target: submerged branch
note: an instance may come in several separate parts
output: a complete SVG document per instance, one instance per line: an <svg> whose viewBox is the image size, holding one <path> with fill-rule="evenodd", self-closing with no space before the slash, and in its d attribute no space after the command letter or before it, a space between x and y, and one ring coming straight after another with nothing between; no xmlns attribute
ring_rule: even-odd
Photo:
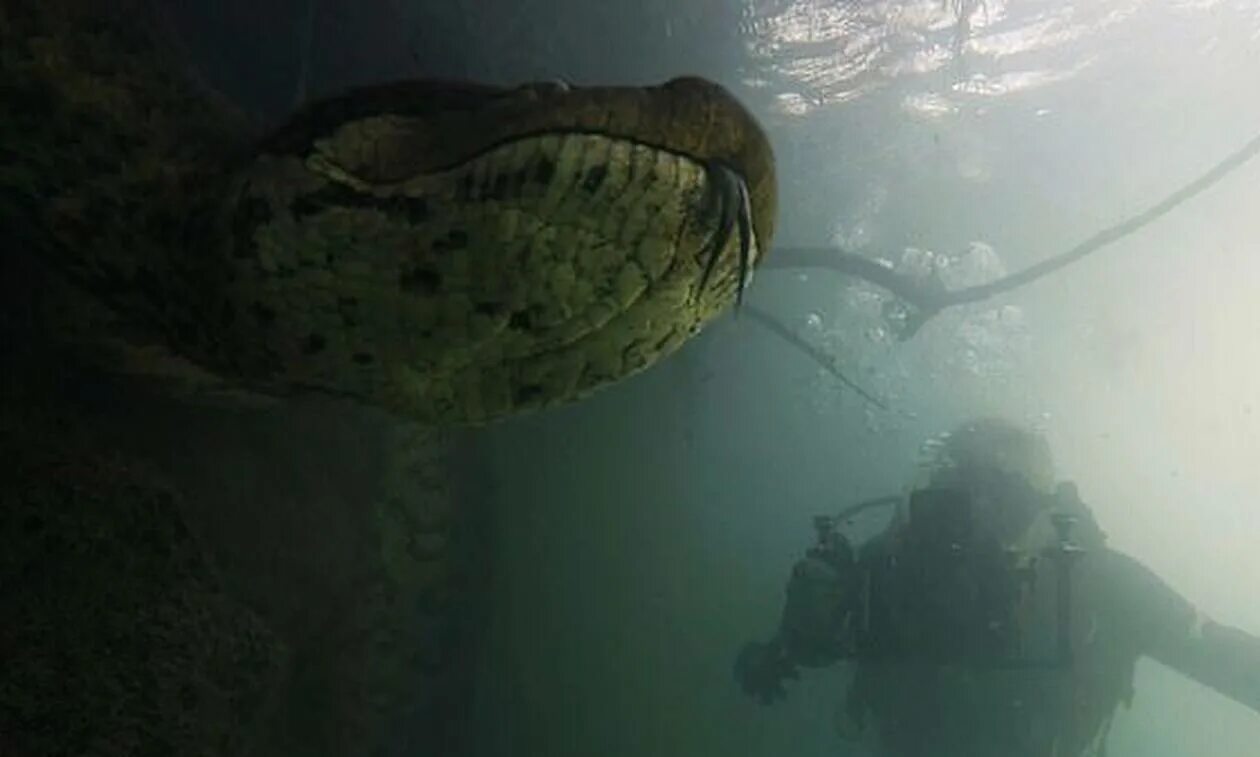
<svg viewBox="0 0 1260 757"><path fill-rule="evenodd" d="M985 284L949 291L936 278L929 284L897 272L875 261L856 254L830 248L787 248L774 250L765 263L769 268L821 268L856 277L877 285L904 300L917 311L901 338L909 338L928 320L946 308L981 301L1031 283L1063 268L1143 228L1210 187L1260 152L1260 136L1256 136L1240 149L1228 156L1199 177L1143 211L1093 235L1069 250L1017 272Z"/></svg>
<svg viewBox="0 0 1260 757"><path fill-rule="evenodd" d="M806 341L768 314L750 305L744 304L739 315L749 317L808 356L821 367L869 403L883 410L888 410L887 405L841 372L835 363L834 358Z"/></svg>

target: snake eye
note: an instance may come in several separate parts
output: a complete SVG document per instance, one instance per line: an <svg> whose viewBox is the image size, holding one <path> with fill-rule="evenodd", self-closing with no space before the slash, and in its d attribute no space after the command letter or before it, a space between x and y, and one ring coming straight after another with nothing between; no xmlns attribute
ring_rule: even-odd
<svg viewBox="0 0 1260 757"><path fill-rule="evenodd" d="M714 89L714 84L711 82L702 78L694 76L680 76L669 80L662 84L662 88L673 89L703 89L710 90Z"/></svg>
<svg viewBox="0 0 1260 757"><path fill-rule="evenodd" d="M736 302L737 307L742 304L743 291L751 280L754 260L751 218L751 202L746 183L742 177L725 165L715 161L707 163L705 168L710 190L708 198L706 215L716 215L718 224L706 249L707 257L696 293L697 298L704 293L714 270L733 233L738 230L739 251Z"/></svg>

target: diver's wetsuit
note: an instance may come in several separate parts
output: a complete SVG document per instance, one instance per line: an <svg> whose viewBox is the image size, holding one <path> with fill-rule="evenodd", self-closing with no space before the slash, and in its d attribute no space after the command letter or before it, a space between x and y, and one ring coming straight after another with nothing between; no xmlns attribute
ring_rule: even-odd
<svg viewBox="0 0 1260 757"><path fill-rule="evenodd" d="M1072 659L1069 665L999 667L916 659L913 654L860 655L842 716L847 724L874 738L880 757L1066 757L1099 753L1116 706L1132 697L1132 677L1137 658L1146 655L1260 712L1260 638L1202 619L1191 605L1141 563L1106 547L1095 526L1084 543L1086 554L1072 570ZM778 682L798 665L816 668L844 657L845 613L836 611L837 598L855 589L858 582L815 556L799 563L790 583L784 615L777 639L759 649L775 649L776 663L761 667L761 682L778 691ZM1043 560L1036 580L1052 590L1033 592L1025 604L1024 650L1034 658L1044 650L1055 650L1057 609L1051 569ZM888 560L895 553L896 527L866 546L858 565ZM905 643L933 645L933 627L905 627L913 622L901 617L901 627L886 629ZM742 679L750 693L758 693L758 672L746 659Z"/></svg>

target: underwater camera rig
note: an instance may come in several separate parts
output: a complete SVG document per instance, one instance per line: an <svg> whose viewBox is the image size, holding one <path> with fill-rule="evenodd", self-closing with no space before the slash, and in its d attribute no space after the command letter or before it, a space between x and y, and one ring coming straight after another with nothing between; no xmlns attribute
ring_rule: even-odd
<svg viewBox="0 0 1260 757"><path fill-rule="evenodd" d="M1071 535L1077 519L1067 511L1050 510L1055 538L1035 553L1015 551L980 533L974 526L972 497L960 490L930 487L911 494L905 524L856 548L840 529L860 512L899 504L903 497L889 496L860 502L832 516L816 516L814 522L816 541L806 554L831 566L844 584L845 619L838 644L846 658L867 660L915 660L996 669L1060 669L1072 666L1072 568L1085 553ZM1038 633L1034 650L1030 625L1035 617L1043 623L1046 619L1027 612L1036 599L1053 602L1054 631ZM1038 595L1039 559L1050 560L1054 596L1049 600Z"/></svg>

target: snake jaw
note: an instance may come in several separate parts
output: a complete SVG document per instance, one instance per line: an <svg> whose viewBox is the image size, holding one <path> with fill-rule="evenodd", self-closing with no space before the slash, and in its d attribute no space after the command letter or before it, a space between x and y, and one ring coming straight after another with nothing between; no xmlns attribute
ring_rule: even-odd
<svg viewBox="0 0 1260 757"><path fill-rule="evenodd" d="M738 230L739 239L738 282L736 292L736 303L737 309L742 303L743 292L751 280L754 260L752 251L751 204L747 185L743 178L727 166L717 162L710 162L705 166L709 181L713 189L707 211L712 212L712 202L717 204L718 225L706 247L707 259L695 295L697 300L706 290L715 268L733 233Z"/></svg>

